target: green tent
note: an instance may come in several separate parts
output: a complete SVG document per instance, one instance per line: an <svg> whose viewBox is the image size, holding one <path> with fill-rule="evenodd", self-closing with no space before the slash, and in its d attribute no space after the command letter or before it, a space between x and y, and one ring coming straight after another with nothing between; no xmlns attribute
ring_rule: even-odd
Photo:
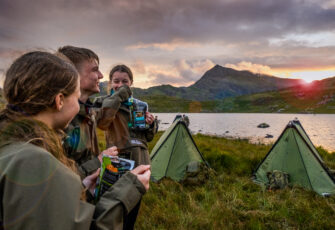
<svg viewBox="0 0 335 230"><path fill-rule="evenodd" d="M177 118L173 123L163 134L153 149L150 155L151 161L151 176L153 181L158 181L164 177L168 177L176 181L180 181L183 180L185 175L187 166L192 162L200 162L206 164L206 163L202 155L198 149L186 125L181 118Z"/></svg>
<svg viewBox="0 0 335 230"><path fill-rule="evenodd" d="M299 185L307 189L312 190L321 195L330 195L335 193L335 182L327 167L324 164L316 149L298 120L292 120L288 124L276 142L272 147L266 156L254 172L254 182L267 185L269 181L267 175L268 171L270 173L276 170L289 174L289 184L294 184Z"/></svg>

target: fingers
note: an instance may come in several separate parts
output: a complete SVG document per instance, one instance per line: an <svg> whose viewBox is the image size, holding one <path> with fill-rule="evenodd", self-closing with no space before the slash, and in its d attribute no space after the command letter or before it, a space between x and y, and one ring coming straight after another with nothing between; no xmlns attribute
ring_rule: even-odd
<svg viewBox="0 0 335 230"><path fill-rule="evenodd" d="M116 146L113 146L101 152L98 157L99 161L102 162L102 156L105 155L112 156L116 156L118 155L118 151Z"/></svg>
<svg viewBox="0 0 335 230"><path fill-rule="evenodd" d="M146 112L146 121L148 124L152 124L154 120L154 116L149 112Z"/></svg>
<svg viewBox="0 0 335 230"><path fill-rule="evenodd" d="M130 172L136 175L142 174L150 169L151 166L149 165L141 165L137 167Z"/></svg>
<svg viewBox="0 0 335 230"><path fill-rule="evenodd" d="M97 171L90 175L84 178L82 182L86 188L91 189L89 188L94 187L98 176L99 176L100 171L100 167Z"/></svg>
<svg viewBox="0 0 335 230"><path fill-rule="evenodd" d="M149 185L151 172L150 170L146 170L143 174L138 174L137 176L138 180L142 183L146 190L146 192L149 188Z"/></svg>
<svg viewBox="0 0 335 230"><path fill-rule="evenodd" d="M117 156L118 154L117 148L118 147L115 146L111 147L107 149L102 152L103 155L113 156Z"/></svg>
<svg viewBox="0 0 335 230"><path fill-rule="evenodd" d="M92 180L96 180L96 179L98 176L100 172L100 168L96 170L97 171L92 174L86 177Z"/></svg>
<svg viewBox="0 0 335 230"><path fill-rule="evenodd" d="M111 146L113 147L108 148L113 150L116 151L117 149L117 147L115 146Z"/></svg>

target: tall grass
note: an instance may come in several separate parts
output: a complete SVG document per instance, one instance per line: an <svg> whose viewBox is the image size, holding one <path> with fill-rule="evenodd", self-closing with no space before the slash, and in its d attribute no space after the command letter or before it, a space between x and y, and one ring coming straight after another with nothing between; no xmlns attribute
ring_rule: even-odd
<svg viewBox="0 0 335 230"><path fill-rule="evenodd" d="M254 170L272 146L260 144L253 144L243 139L229 139L198 134L193 137L195 142L207 161L216 172L206 183L198 186L184 186L169 179L164 179L158 183L150 183L150 189L143 198L135 229L151 230L170 229L178 230L197 229L270 229L335 229L335 197L322 197L312 191L308 191L298 187L288 188L281 190L269 191L252 182L251 177ZM318 151L329 167L335 168L335 152L330 153L319 146ZM151 150L161 135L161 131L155 137L153 141L149 143L149 149ZM99 131L99 139L103 141L103 134Z"/></svg>
<svg viewBox="0 0 335 230"><path fill-rule="evenodd" d="M184 186L167 178L158 183L152 183L149 192L144 196L135 229L335 229L335 201L333 197L324 198L311 191L308 191L298 187L288 188L283 190L269 191L253 183L251 179L252 172L269 150L271 146L260 144L250 144L248 140L230 139L208 136L197 134L194 139L205 158L216 172L205 184L197 186ZM328 166L335 166L335 154L331 154L321 148L317 148ZM150 145L150 150L161 135L158 134Z"/></svg>

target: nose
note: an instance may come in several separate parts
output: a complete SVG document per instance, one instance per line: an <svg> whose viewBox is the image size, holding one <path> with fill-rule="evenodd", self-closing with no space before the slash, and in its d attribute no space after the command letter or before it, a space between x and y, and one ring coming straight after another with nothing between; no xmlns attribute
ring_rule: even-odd
<svg viewBox="0 0 335 230"><path fill-rule="evenodd" d="M115 85L116 90L117 89L121 87L122 85L121 81L120 83L116 84Z"/></svg>
<svg viewBox="0 0 335 230"><path fill-rule="evenodd" d="M103 77L102 73L99 71L98 74L98 79L102 79Z"/></svg>

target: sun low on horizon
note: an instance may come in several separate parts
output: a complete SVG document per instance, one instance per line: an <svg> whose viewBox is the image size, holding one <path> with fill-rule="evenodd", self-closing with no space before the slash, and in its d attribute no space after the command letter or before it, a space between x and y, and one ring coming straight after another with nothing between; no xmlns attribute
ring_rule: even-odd
<svg viewBox="0 0 335 230"><path fill-rule="evenodd" d="M99 56L101 72L105 75L103 81L108 79L108 73L114 65L122 63L130 67L135 77L133 86L143 88L166 84L178 87L192 85L215 65L283 78L302 79L309 82L335 76L335 0L296 0L274 1L254 0L250 1L240 0L171 0L167 1L123 0L107 1L103 0L89 1L73 0L68 3L56 0L51 2L37 0L29 4L24 0L0 0L0 75L3 75L15 58L26 52L37 50L56 52L59 47L69 45L91 49Z"/></svg>
<svg viewBox="0 0 335 230"><path fill-rule="evenodd" d="M322 80L327 78L331 78L335 77L335 69L317 70L293 70L287 71L289 70L266 71L264 72L255 70L254 68L237 68L232 67L232 69L241 71L249 71L255 74L264 74L275 77L290 79L299 79L303 80L307 84L311 83L314 81ZM150 82L150 77L142 74L138 74L138 78L136 83L133 85L136 87L145 89L150 87L162 85L167 84L165 83L161 84L157 82ZM169 84L175 87L187 87L193 84L203 76L209 69L201 73L199 71L198 79L196 79L187 83L171 83ZM134 72L135 76L138 73ZM170 74L173 75L173 73Z"/></svg>

